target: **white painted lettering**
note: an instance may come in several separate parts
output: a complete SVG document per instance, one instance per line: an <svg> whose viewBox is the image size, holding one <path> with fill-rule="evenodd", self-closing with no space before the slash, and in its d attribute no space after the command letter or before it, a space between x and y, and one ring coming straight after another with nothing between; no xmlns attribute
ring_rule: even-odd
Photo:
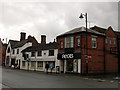
<svg viewBox="0 0 120 90"><path fill-rule="evenodd" d="M64 59L69 58L73 58L74 57L73 54L64 54L63 53L62 58L66 58Z"/></svg>

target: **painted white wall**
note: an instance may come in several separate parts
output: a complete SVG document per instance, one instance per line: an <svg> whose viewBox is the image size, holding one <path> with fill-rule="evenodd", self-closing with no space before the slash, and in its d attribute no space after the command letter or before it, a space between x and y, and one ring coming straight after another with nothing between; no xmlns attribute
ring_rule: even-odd
<svg viewBox="0 0 120 90"><path fill-rule="evenodd" d="M81 59L78 59L78 73L81 73Z"/></svg>
<svg viewBox="0 0 120 90"><path fill-rule="evenodd" d="M15 58L16 60L20 60L20 68L22 65L21 66L22 62L22 61L24 58L23 59L22 55L21 51L28 47L32 46L32 44L33 43L29 42L23 45L23 46L18 48L14 48L15 52L13 55L13 49L11 48L11 44L9 43L6 50L6 57L9 56L10 58L9 62L9 66L11 66L11 58ZM7 53L7 51L10 46L10 53ZM19 49L19 54L17 54L17 49Z"/></svg>
<svg viewBox="0 0 120 90"><path fill-rule="evenodd" d="M36 69L38 71L45 71L45 65L47 61L55 61L55 67L53 71L55 72L56 70L56 66L61 66L60 60L57 59L58 49L54 49L54 56L49 56L49 50L42 50L42 56L37 56L38 52L34 52L36 53L35 56L36 57L31 57L31 52L26 52L26 54L29 54L29 57L31 61L30 62L30 66L29 70L33 70ZM38 63L37 65L38 62L37 61L43 61L43 68L41 67L42 68L38 68ZM31 62L34 62L32 61L36 61L36 65L35 68L32 68L31 66ZM27 69L25 68L20 68L23 69ZM45 53L45 54L44 55L44 53ZM27 61L26 60L26 62L27 62ZM27 67L28 67L28 66L27 65Z"/></svg>
<svg viewBox="0 0 120 90"><path fill-rule="evenodd" d="M10 60L9 58L9 66L11 66L11 55L12 51L11 44L9 42L6 50L6 57L9 56ZM7 51L10 46L10 53L7 53ZM6 61L5 59L5 63L6 65ZM6 59L7 59L8 58L6 58Z"/></svg>

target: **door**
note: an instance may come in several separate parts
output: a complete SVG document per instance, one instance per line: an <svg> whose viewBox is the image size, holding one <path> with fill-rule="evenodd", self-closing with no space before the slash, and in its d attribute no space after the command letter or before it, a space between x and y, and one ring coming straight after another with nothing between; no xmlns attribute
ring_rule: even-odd
<svg viewBox="0 0 120 90"><path fill-rule="evenodd" d="M15 59L11 59L11 66L14 65L15 65Z"/></svg>
<svg viewBox="0 0 120 90"><path fill-rule="evenodd" d="M73 72L73 60L67 60L67 71Z"/></svg>
<svg viewBox="0 0 120 90"><path fill-rule="evenodd" d="M73 65L74 67L73 68L74 72L78 72L78 61L79 60L75 59Z"/></svg>

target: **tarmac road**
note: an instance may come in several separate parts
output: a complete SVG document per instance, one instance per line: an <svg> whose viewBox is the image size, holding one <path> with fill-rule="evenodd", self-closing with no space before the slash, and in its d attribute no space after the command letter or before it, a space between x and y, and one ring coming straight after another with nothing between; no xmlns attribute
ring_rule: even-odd
<svg viewBox="0 0 120 90"><path fill-rule="evenodd" d="M13 88L118 88L118 81L116 80L107 80L95 79L91 79L84 77L79 76L79 77L70 76L64 75L66 76L62 76L58 74L57 75L53 74L48 74L41 72L36 72L28 71L13 69L9 69L3 68L2 71L2 84L8 87Z"/></svg>

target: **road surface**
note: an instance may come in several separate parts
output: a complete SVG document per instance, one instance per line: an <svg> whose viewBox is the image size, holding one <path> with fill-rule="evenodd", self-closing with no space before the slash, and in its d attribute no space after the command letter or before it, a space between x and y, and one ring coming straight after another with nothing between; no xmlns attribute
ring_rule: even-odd
<svg viewBox="0 0 120 90"><path fill-rule="evenodd" d="M10 88L118 88L118 81L116 80L103 80L91 78L90 79L85 77L77 76L79 77L70 76L64 75L66 76L62 76L58 74L57 75L55 74L48 74L41 72L36 72L20 70L13 69L9 69L3 68L2 71L2 84Z"/></svg>

